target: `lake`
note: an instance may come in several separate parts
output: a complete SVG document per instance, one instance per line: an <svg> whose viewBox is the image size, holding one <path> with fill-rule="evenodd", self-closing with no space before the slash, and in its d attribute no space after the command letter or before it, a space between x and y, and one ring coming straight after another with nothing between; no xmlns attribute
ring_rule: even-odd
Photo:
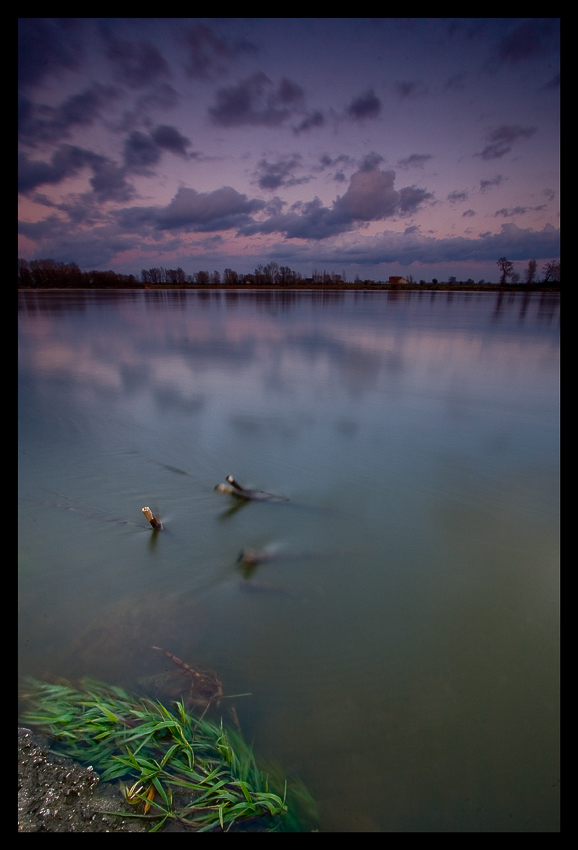
<svg viewBox="0 0 578 850"><path fill-rule="evenodd" d="M233 700L244 734L259 755L304 781L318 803L320 831L558 831L559 820L559 294L537 293L185 290L60 291L19 291L19 673L47 678L92 676L141 693L176 666L151 646L161 646L195 667L217 671L226 694L251 693ZM288 499L244 502L213 490L230 475L241 483ZM155 534L140 510L148 505L165 527ZM238 560L244 549L268 554L258 565Z"/></svg>

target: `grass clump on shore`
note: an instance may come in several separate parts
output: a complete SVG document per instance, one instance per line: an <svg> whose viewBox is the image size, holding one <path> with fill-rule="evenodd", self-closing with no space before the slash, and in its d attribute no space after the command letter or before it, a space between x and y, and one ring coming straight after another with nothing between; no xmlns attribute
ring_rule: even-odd
<svg viewBox="0 0 578 850"><path fill-rule="evenodd" d="M295 783L288 789L286 780L280 783L277 770L270 787L268 778L258 767L252 750L238 733L203 717L194 718L187 712L183 701L175 701L171 710L158 701L133 698L120 688L87 678L78 689L68 684L52 684L28 678L24 696L30 707L20 720L56 738L60 752L95 768L103 780L119 780L121 792L127 801L135 806L135 817L151 819L153 832L161 830L168 820L174 819L185 827L199 832L251 828L262 831L300 831L298 807L312 815L316 807L304 786Z"/></svg>

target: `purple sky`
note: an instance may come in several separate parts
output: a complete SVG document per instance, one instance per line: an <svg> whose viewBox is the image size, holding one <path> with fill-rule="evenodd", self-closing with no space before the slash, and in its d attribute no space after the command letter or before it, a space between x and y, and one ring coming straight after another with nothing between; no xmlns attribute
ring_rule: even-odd
<svg viewBox="0 0 578 850"><path fill-rule="evenodd" d="M399 274L419 279L498 280L497 258L507 256L521 274L531 257L543 263L559 257L559 21L555 19L136 19L27 19L19 24L19 256L77 262L84 269L110 269L135 275L152 266L223 272L227 266L243 274L273 260L309 276L313 269L380 280Z"/></svg>

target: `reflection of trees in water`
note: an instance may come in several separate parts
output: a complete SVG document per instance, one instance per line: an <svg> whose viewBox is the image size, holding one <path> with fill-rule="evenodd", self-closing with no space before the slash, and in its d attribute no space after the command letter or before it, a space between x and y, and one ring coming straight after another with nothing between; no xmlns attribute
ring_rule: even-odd
<svg viewBox="0 0 578 850"><path fill-rule="evenodd" d="M214 370L241 376L254 367L266 364L262 377L267 390L286 392L293 382L295 371L287 369L284 358L288 352L310 364L327 365L339 375L338 379L354 396L376 387L380 374L384 374L391 383L405 368L397 344L387 345L385 335L414 329L426 332L511 332L521 328L529 333L556 327L560 293L482 292L439 292L311 290L239 290L62 291L29 291L19 293L19 310L32 318L37 314L63 317L58 330L60 355L54 363L53 375L82 377L82 386L106 401L106 395L131 399L148 392L156 410L195 418L206 409L210 396L203 381ZM80 343L75 317L80 312L91 325L92 347ZM43 358L45 376L50 376L51 358ZM104 311L111 314L106 323L101 320ZM118 310L107 310L113 304Z"/></svg>
<svg viewBox="0 0 578 850"><path fill-rule="evenodd" d="M492 315L492 321L505 319L517 313L517 321L518 325L534 322L534 326L550 325L557 311L559 314L560 297L558 292L530 293L510 292L504 290L496 293Z"/></svg>
<svg viewBox="0 0 578 850"><path fill-rule="evenodd" d="M559 294L554 293L545 292L541 294L540 300L540 304L538 312L538 321L543 320L546 324L550 324L556 312L558 312L558 321L559 319L559 305L560 303Z"/></svg>

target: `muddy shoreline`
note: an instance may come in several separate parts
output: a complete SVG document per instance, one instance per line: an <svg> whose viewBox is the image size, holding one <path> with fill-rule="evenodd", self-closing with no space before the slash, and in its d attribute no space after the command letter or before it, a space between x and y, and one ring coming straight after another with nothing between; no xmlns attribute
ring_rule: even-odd
<svg viewBox="0 0 578 850"><path fill-rule="evenodd" d="M152 817L146 819L134 817L135 809L124 800L116 782L101 782L97 772L91 767L84 766L70 758L50 752L50 738L20 725L18 731L18 832L149 832L159 820ZM254 818L231 826L230 832L267 832L267 818ZM170 818L162 827L162 832L194 832ZM111 814L111 812L126 813L126 817Z"/></svg>
<svg viewBox="0 0 578 850"><path fill-rule="evenodd" d="M111 811L130 812L130 806L125 802L115 786L110 783L101 783L97 773L90 767L84 767L69 758L51 753L49 749L49 739L24 727L18 727L18 832L147 832L151 827L151 823L132 817L118 817L106 813Z"/></svg>

